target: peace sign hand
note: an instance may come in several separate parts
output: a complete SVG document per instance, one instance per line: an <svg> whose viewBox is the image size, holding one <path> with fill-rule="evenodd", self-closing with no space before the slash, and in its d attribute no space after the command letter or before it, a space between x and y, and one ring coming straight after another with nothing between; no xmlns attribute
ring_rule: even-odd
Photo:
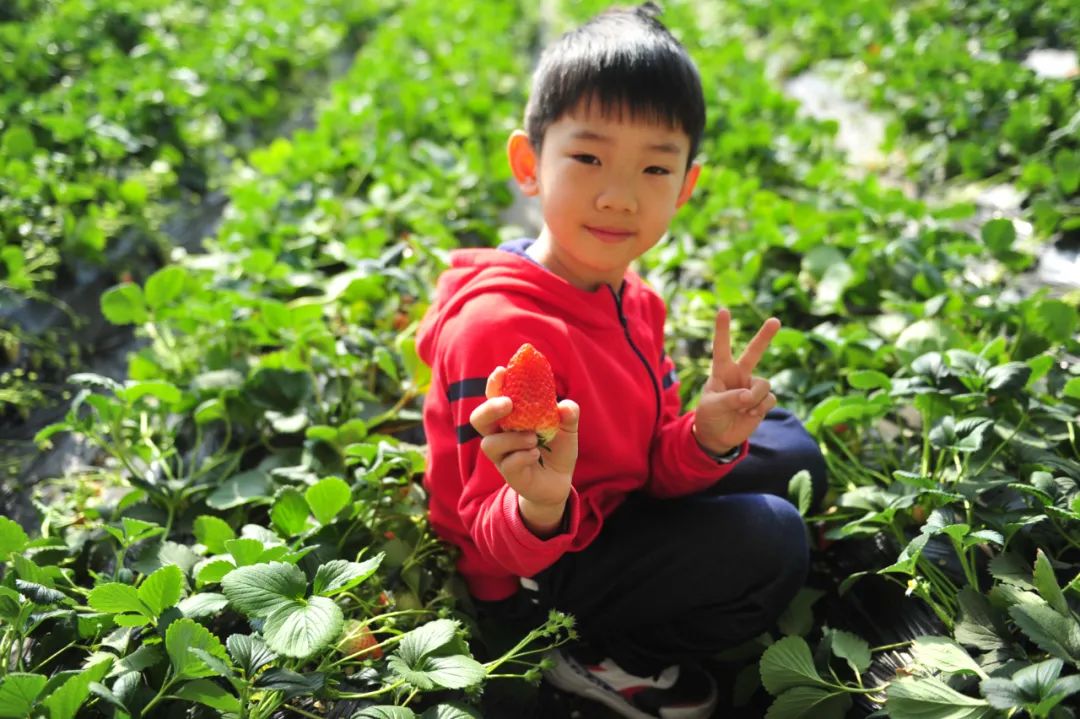
<svg viewBox="0 0 1080 719"><path fill-rule="evenodd" d="M696 410L693 432L699 443L713 453L724 454L747 440L769 410L776 406L777 401L767 380L751 375L780 328L780 322L775 318L767 319L737 361L732 358L730 338L730 312L722 308L718 313L716 321L711 372L705 384Z"/></svg>

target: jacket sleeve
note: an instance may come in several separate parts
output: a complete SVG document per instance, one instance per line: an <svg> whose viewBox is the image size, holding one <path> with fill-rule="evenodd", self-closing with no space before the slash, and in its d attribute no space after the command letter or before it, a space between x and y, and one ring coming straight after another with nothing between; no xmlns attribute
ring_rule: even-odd
<svg viewBox="0 0 1080 719"><path fill-rule="evenodd" d="M666 312L661 301L657 298L658 307L653 306L653 336L659 339L655 356L661 356L659 376L661 396L661 419L650 449L650 477L645 489L649 494L659 497L675 497L703 491L732 470L748 454L749 442L744 442L737 457L729 462L721 462L708 455L693 435L694 411L682 413L679 385L673 361L663 352L662 343L664 323Z"/></svg>
<svg viewBox="0 0 1080 719"><path fill-rule="evenodd" d="M564 341L547 321L524 314L513 316L503 312L501 318L466 307L443 331L457 340L447 343L439 362L452 400L451 411L458 434L457 457L462 486L458 507L460 517L479 552L516 576L530 577L551 565L569 549L580 525L581 513L586 506L572 487L562 532L547 539L540 539L525 526L518 509L518 493L507 484L494 464L480 449L481 438L468 421L471 412L485 400L486 379L496 366L505 365L521 344L528 341L547 357L559 357L559 342ZM557 389L563 386L556 375Z"/></svg>

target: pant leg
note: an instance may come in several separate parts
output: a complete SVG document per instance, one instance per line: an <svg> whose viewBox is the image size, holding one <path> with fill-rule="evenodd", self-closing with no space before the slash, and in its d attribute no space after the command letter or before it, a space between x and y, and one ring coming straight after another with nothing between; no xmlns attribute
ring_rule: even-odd
<svg viewBox="0 0 1080 719"><path fill-rule="evenodd" d="M541 604L574 614L580 634L587 643L634 674L652 675L670 664L702 660L757 635L772 626L805 581L809 564L805 525L792 503L769 494L700 495L662 500L634 494L609 518L597 539L583 551L569 554L535 577Z"/></svg>
<svg viewBox="0 0 1080 719"><path fill-rule="evenodd" d="M826 463L817 443L797 418L787 410L775 408L769 412L749 439L749 454L728 474L710 488L709 492L719 494L746 493L767 493L786 498L789 479L802 469L809 470L813 486L811 512L819 510L827 488Z"/></svg>

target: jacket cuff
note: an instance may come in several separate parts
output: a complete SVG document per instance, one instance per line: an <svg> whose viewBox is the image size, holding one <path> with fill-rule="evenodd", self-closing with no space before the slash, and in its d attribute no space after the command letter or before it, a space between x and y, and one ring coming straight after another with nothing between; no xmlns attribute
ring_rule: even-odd
<svg viewBox="0 0 1080 719"><path fill-rule="evenodd" d="M575 488L571 487L559 532L550 538L544 539L539 538L526 526L520 513L518 493L509 487L504 493L501 510L509 530L509 536L521 551L534 556L536 562L545 567L552 563L568 549L577 532L580 521L580 498ZM543 561L546 557L550 557L550 561Z"/></svg>

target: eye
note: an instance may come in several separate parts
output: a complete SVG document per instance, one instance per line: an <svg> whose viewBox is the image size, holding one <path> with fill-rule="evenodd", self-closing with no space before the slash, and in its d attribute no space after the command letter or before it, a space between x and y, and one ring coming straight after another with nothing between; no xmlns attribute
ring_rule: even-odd
<svg viewBox="0 0 1080 719"><path fill-rule="evenodd" d="M572 155L572 158L579 162L589 165L599 165L600 163L598 158L594 155L582 153Z"/></svg>
<svg viewBox="0 0 1080 719"><path fill-rule="evenodd" d="M666 168L658 166L651 166L645 169L646 174L661 175L670 175L671 171Z"/></svg>

